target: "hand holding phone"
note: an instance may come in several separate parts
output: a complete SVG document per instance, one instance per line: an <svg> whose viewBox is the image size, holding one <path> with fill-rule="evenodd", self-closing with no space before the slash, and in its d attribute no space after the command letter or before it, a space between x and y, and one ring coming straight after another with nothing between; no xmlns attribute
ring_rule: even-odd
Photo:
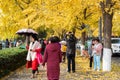
<svg viewBox="0 0 120 80"><path fill-rule="evenodd" d="M29 50L32 51L32 49Z"/></svg>

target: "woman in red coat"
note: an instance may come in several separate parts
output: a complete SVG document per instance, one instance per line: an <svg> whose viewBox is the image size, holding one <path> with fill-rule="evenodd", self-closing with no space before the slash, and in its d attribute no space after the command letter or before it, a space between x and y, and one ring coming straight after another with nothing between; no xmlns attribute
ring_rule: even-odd
<svg viewBox="0 0 120 80"><path fill-rule="evenodd" d="M60 70L60 63L62 58L61 51L61 49L60 51L61 47L59 43L59 38L55 36L53 37L52 37L49 39L49 43L46 47L44 55L43 65L44 67L46 62L47 64L47 74L48 80L59 80Z"/></svg>
<svg viewBox="0 0 120 80"><path fill-rule="evenodd" d="M36 35L31 35L30 37L30 41L31 41L29 46L25 47L28 49L27 59L26 57L27 62L26 67L28 68L32 68L32 74L31 78L34 78L35 76L36 71L38 71L38 66L41 62L42 56L40 53L41 53L41 46L39 42L36 40L38 40Z"/></svg>

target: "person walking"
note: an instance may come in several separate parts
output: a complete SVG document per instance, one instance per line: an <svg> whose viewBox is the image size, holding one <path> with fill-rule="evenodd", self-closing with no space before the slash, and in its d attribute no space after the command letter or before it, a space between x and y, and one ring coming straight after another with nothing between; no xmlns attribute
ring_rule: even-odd
<svg viewBox="0 0 120 80"><path fill-rule="evenodd" d="M9 48L10 43L8 39L7 38L5 44L7 49L8 48Z"/></svg>
<svg viewBox="0 0 120 80"><path fill-rule="evenodd" d="M88 48L86 48L82 43L81 50L81 57L82 55L84 59L87 59L89 56L88 52Z"/></svg>
<svg viewBox="0 0 120 80"><path fill-rule="evenodd" d="M85 48L84 44L81 44L81 46L80 50L81 56L84 56L84 52Z"/></svg>
<svg viewBox="0 0 120 80"><path fill-rule="evenodd" d="M90 69L92 69L93 58L93 54L92 54L94 46L94 38L90 43L88 47L88 51L90 60L89 65Z"/></svg>
<svg viewBox="0 0 120 80"><path fill-rule="evenodd" d="M61 41L61 49L63 58L62 56L62 62L64 63L66 59L66 52L67 46L66 45L66 41Z"/></svg>
<svg viewBox="0 0 120 80"><path fill-rule="evenodd" d="M38 66L41 62L42 64L42 55L40 55L41 51L41 46L39 42L38 43L38 39L36 35L32 35L31 37L30 35L30 41L31 41L29 46L26 46L26 47L28 50L27 58L26 59L27 61L26 68L32 68L32 74L31 78L35 78L35 76L36 78L35 73L38 72Z"/></svg>
<svg viewBox="0 0 120 80"><path fill-rule="evenodd" d="M13 42L11 38L9 44L10 42L9 47L9 48L13 47Z"/></svg>
<svg viewBox="0 0 120 80"><path fill-rule="evenodd" d="M49 43L46 47L44 55L43 64L42 64L44 67L46 62L47 64L47 74L48 80L59 80L60 70L60 63L62 60L61 47L59 43L59 41L60 41L58 37L54 36L55 37L51 37L49 40Z"/></svg>
<svg viewBox="0 0 120 80"><path fill-rule="evenodd" d="M67 53L68 67L68 71L70 74L71 70L71 63L72 65L72 71L74 74L75 70L75 55L76 49L75 45L76 43L76 39L73 33L71 32L69 32L66 37L67 45L67 49L66 53Z"/></svg>
<svg viewBox="0 0 120 80"><path fill-rule="evenodd" d="M93 55L94 61L94 70L100 71L100 62L102 61L100 61L102 50L102 45L103 44L99 43L99 39L94 39L94 44L95 42L93 50L94 57Z"/></svg>
<svg viewBox="0 0 120 80"><path fill-rule="evenodd" d="M41 38L39 41L41 45L42 50L41 51L42 55L44 55L44 53L46 45L44 42L44 39Z"/></svg>

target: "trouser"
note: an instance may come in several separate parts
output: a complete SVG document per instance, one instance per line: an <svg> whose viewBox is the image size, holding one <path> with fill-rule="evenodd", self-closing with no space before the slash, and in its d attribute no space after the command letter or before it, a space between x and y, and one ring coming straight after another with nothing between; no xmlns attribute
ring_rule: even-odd
<svg viewBox="0 0 120 80"><path fill-rule="evenodd" d="M89 64L90 68L92 68L93 56L91 56L90 59L90 66Z"/></svg>
<svg viewBox="0 0 120 80"><path fill-rule="evenodd" d="M68 62L68 72L70 72L71 70L71 63L72 65L72 70L74 73L75 71L75 57L71 55L69 55L67 56Z"/></svg>
<svg viewBox="0 0 120 80"><path fill-rule="evenodd" d="M101 59L100 55L98 55L94 54L94 70L97 70L95 69L100 70L100 57Z"/></svg>
<svg viewBox="0 0 120 80"><path fill-rule="evenodd" d="M38 73L38 62L36 58L33 62L32 60L32 73L35 74L36 70Z"/></svg>
<svg viewBox="0 0 120 80"><path fill-rule="evenodd" d="M62 52L63 60L62 58L63 62L65 62L66 56L66 52Z"/></svg>
<svg viewBox="0 0 120 80"><path fill-rule="evenodd" d="M36 70L32 70L32 74L35 74L36 71L39 72L38 69L38 67Z"/></svg>

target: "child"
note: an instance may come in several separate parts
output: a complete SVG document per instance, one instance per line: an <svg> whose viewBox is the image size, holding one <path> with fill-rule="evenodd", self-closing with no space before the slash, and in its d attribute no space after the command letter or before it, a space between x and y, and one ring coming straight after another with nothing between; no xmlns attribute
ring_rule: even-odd
<svg viewBox="0 0 120 80"><path fill-rule="evenodd" d="M65 62L66 56L66 51L67 47L65 43L62 43L61 46L62 57L63 55L62 59L63 57L62 61Z"/></svg>

